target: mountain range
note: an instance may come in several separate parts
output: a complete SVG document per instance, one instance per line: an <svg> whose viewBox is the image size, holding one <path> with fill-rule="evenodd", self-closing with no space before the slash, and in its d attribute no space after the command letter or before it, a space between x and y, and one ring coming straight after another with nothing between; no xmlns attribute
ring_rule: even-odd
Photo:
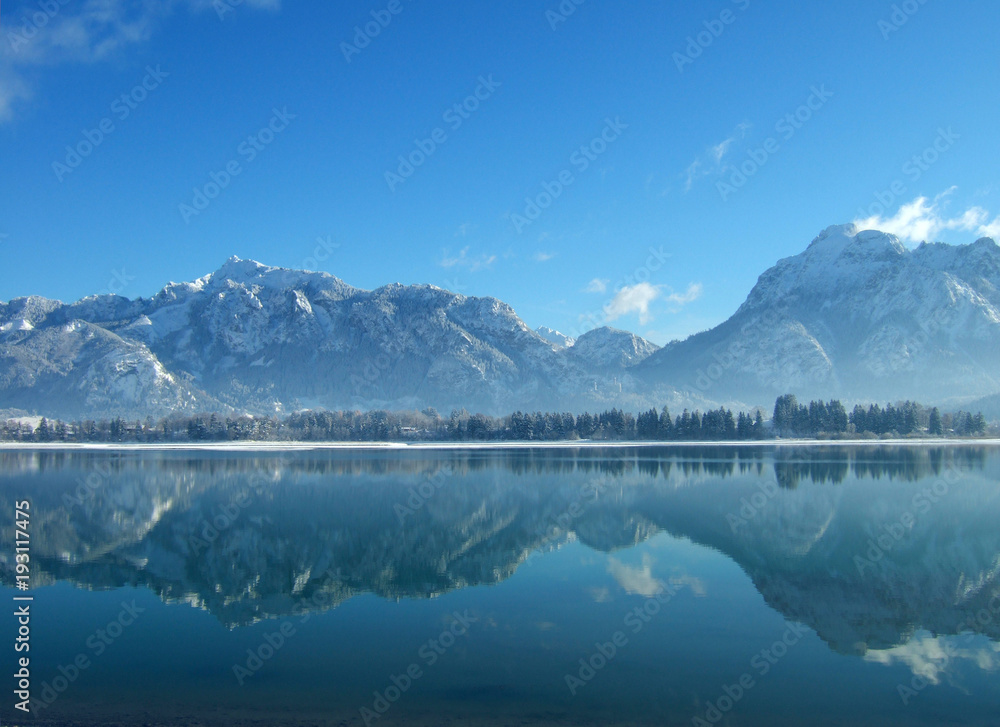
<svg viewBox="0 0 1000 727"><path fill-rule="evenodd" d="M802 397L838 397L849 402L909 398L925 402L959 405L1000 393L1000 248L989 238L962 247L934 243L907 250L894 235L846 226L828 227L802 254L782 260L761 276L743 305L725 324L662 348L627 331L599 327L573 339L548 328L530 329L508 304L494 298L465 297L430 285L390 285L370 291L356 288L329 274L275 268L234 257L213 273L188 283L170 283L150 299L95 295L70 304L35 296L0 303L0 411L70 418L123 416L132 418L212 411L278 414L304 409L465 409L498 415L519 409L584 411L605 408L770 406L775 396L792 391Z"/></svg>

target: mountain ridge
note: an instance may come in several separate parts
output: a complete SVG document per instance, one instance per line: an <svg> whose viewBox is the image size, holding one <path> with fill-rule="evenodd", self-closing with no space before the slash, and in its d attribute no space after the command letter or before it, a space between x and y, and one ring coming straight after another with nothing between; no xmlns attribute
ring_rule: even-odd
<svg viewBox="0 0 1000 727"><path fill-rule="evenodd" d="M735 314L720 325L657 351L637 366L636 375L652 385L663 382L723 401L767 400L790 390L805 398L834 396L854 401L918 398L922 400L965 402L1000 391L1000 375L995 364L1000 350L1000 248L989 237L964 246L925 244L910 251L893 235L876 231L859 231L853 224L828 227L802 253L781 260L764 272Z"/></svg>
<svg viewBox="0 0 1000 727"><path fill-rule="evenodd" d="M211 410L275 413L304 408L469 408L501 414L512 408L564 408L573 400L577 408L618 401L630 394L616 377L588 366L585 358L568 356L527 326L507 303L492 297L467 297L435 286L390 284L371 290L356 289L333 275L272 267L233 256L214 272L187 283L171 282L150 298L91 296L70 304L34 297L0 304L0 400L6 408L38 410L67 417L106 415L142 416ZM632 343L631 360L650 343Z"/></svg>
<svg viewBox="0 0 1000 727"><path fill-rule="evenodd" d="M135 418L207 411L276 414L305 409L466 409L501 415L517 409L574 411L615 407L631 409L769 405L777 395L793 392L804 398L839 398L849 402L905 399L960 405L1000 392L1000 247L989 237L960 247L928 242L910 250L891 234L838 224L825 229L798 255L786 257L761 274L743 304L723 324L661 348L632 333L603 326L571 339L548 327L531 330L510 305L494 297L469 297L431 285L390 284L371 290L357 288L331 274L274 267L232 256L216 270L189 282L170 282L148 299L95 294L69 304L32 295L0 304L0 408L67 418L125 416Z"/></svg>

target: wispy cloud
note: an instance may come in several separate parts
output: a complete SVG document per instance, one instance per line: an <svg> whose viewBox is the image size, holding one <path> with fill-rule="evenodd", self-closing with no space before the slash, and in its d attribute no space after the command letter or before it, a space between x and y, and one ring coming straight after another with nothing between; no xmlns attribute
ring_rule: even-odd
<svg viewBox="0 0 1000 727"><path fill-rule="evenodd" d="M586 293L602 294L607 291L607 287L610 281L607 279L593 278L588 284L584 290Z"/></svg>
<svg viewBox="0 0 1000 727"><path fill-rule="evenodd" d="M536 262L546 262L556 257L556 253L544 252L536 252L531 258Z"/></svg>
<svg viewBox="0 0 1000 727"><path fill-rule="evenodd" d="M703 285L700 283L691 283L685 292L681 293L674 292L666 296L666 300L674 305L677 309L700 298L703 292Z"/></svg>
<svg viewBox="0 0 1000 727"><path fill-rule="evenodd" d="M587 589L587 591L593 600L598 603L606 603L613 600L610 593L609 589L605 587L591 587Z"/></svg>
<svg viewBox="0 0 1000 727"><path fill-rule="evenodd" d="M71 63L96 63L110 59L123 50L148 41L163 19L180 7L198 12L216 9L214 0L172 0L133 2L125 0L87 0L78 4L52 3L57 9L54 15L46 14L45 24L36 24L37 5L25 5L20 15L16 12L7 17L0 44L0 122L13 120L19 107L32 98L34 89L28 79L31 70ZM245 0L245 5L274 10L280 8L280 0Z"/></svg>
<svg viewBox="0 0 1000 727"><path fill-rule="evenodd" d="M744 139L751 126L748 122L742 122L736 126L731 135L719 142L708 147L704 153L693 161L685 170L684 174L685 178L684 188L685 192L689 191L698 179L723 173L729 166L723 163L725 158L734 144Z"/></svg>
<svg viewBox="0 0 1000 727"><path fill-rule="evenodd" d="M448 250L443 250L443 256L439 264L442 268L461 268L473 272L488 268L497 260L497 256L482 254L475 256L469 256L470 247L467 246L460 250L457 255L451 257Z"/></svg>
<svg viewBox="0 0 1000 727"><path fill-rule="evenodd" d="M942 231L955 230L973 232L979 236L1000 237L1000 215L989 222L989 212L982 207L974 206L955 216L948 216L944 210L947 204L947 199L957 188L952 187L931 200L924 196L919 197L907 204L902 205L894 216L886 218L878 215L864 219L855 220L854 224L860 229L872 229L894 234L902 240L915 243L926 241L933 241Z"/></svg>
<svg viewBox="0 0 1000 727"><path fill-rule="evenodd" d="M713 147L711 150L711 156L716 164L721 164L722 161L731 145L737 141L736 136L731 136Z"/></svg>

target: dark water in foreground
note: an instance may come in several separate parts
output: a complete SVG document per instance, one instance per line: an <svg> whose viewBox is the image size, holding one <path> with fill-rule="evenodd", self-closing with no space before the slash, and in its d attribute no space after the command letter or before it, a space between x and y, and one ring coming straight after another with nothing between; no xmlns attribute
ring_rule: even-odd
<svg viewBox="0 0 1000 727"><path fill-rule="evenodd" d="M1000 713L1000 450L973 448L673 448L424 452L302 452L290 454L0 452L0 587L3 672L0 724L159 725L561 724L682 725L999 725ZM49 703L27 718L15 711L14 502L31 499L31 697Z"/></svg>

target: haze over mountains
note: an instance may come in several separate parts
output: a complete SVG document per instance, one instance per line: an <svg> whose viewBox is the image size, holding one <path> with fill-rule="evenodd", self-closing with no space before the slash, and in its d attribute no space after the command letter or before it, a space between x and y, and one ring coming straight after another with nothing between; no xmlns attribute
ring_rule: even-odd
<svg viewBox="0 0 1000 727"><path fill-rule="evenodd" d="M328 274L273 268L234 257L213 273L189 283L171 283L149 300L95 295L69 305L36 296L0 303L0 409L64 418L125 416L138 417L209 411L273 414L308 408L349 409L465 409L494 414L530 409L579 411L603 408L706 407L717 404L770 407L775 396L790 391L802 397L842 398L846 402L912 398L923 402L959 405L1000 392L1000 248L989 238L962 247L928 243L909 251L893 235L845 226L827 228L802 254L782 260L765 272L734 316L716 328L661 348L630 333L601 327L572 340L546 327L533 332L502 300L461 296L433 286L388 285L373 291L360 290Z"/></svg>
<svg viewBox="0 0 1000 727"><path fill-rule="evenodd" d="M784 392L795 392L801 397L836 397L850 401L881 401L905 398L937 403L962 403L1000 391L1000 246L986 237L970 245L923 244L909 251L894 235L847 226L828 227L802 254L782 260L763 274L738 312L720 326L664 348L643 362L636 373L645 380L698 391L713 399L765 402Z"/></svg>

